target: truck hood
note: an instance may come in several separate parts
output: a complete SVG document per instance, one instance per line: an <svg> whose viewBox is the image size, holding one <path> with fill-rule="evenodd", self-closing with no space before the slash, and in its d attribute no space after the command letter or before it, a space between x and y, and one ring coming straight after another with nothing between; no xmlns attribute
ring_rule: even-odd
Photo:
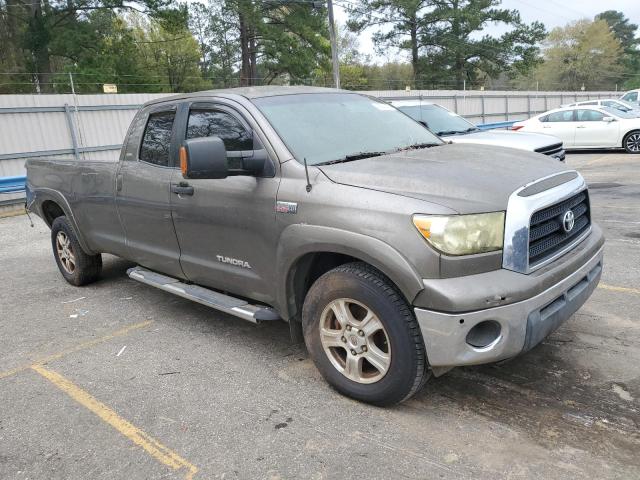
<svg viewBox="0 0 640 480"><path fill-rule="evenodd" d="M470 143L506 147L524 150L534 151L538 149L548 147L562 142L559 138L549 135L535 133L519 132L503 130L494 130L490 131L477 131L462 135L452 135L443 138L454 143Z"/></svg>
<svg viewBox="0 0 640 480"><path fill-rule="evenodd" d="M517 189L543 177L570 170L558 161L538 154L504 148L476 145L447 144L440 146L401 152L338 164L319 166L322 172L331 180L337 183L410 197L446 207L458 213L476 213L506 210L509 196Z"/></svg>

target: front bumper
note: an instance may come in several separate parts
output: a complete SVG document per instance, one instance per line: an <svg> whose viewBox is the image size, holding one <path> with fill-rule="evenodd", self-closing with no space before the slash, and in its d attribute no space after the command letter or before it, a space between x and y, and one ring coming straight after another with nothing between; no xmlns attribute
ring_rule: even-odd
<svg viewBox="0 0 640 480"><path fill-rule="evenodd" d="M415 313L421 329L429 362L432 367L449 367L489 363L513 357L535 346L556 329L582 306L596 287L601 277L604 247L602 247L580 267L557 283L535 296L515 303L464 313L444 313L415 307ZM467 341L470 330L482 322L499 323L499 334L484 347L471 346Z"/></svg>

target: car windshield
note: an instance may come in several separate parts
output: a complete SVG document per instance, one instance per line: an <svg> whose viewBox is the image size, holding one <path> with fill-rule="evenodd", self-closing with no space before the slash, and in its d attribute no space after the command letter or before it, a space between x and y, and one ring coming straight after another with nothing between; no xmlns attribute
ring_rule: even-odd
<svg viewBox="0 0 640 480"><path fill-rule="evenodd" d="M429 129L438 135L445 136L471 132L479 129L477 127L462 117L438 105L432 104L426 104L422 105L409 106L401 105L396 107L417 121L424 122Z"/></svg>
<svg viewBox="0 0 640 480"><path fill-rule="evenodd" d="M614 117L616 117L626 119L636 118L636 115L630 112L626 112L612 107L601 107L601 110Z"/></svg>
<svg viewBox="0 0 640 480"><path fill-rule="evenodd" d="M261 111L274 128L298 161L302 163L305 158L309 165L341 161L348 161L380 155L407 148L420 148L444 143L420 124L403 114L390 105L361 95L345 93L327 93L325 94L296 94L257 98L252 101Z"/></svg>

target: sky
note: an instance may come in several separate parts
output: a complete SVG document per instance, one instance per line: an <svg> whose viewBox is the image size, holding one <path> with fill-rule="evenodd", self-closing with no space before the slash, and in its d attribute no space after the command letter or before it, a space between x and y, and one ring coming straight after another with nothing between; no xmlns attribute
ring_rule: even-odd
<svg viewBox="0 0 640 480"><path fill-rule="evenodd" d="M579 0L502 0L502 8L515 9L520 11L522 19L527 23L535 21L540 21L550 30L555 27L562 26L572 21L587 17L592 18L597 14L605 10L615 10L622 11L632 23L640 25L640 0ZM359 48L362 53L371 55L373 61L377 63L383 63L388 60L401 60L406 58L396 52L385 52L385 55L379 55L375 53L371 37L373 30L368 30L359 35L360 44ZM336 20L343 25L348 17L340 6L336 4L335 11ZM484 31L497 36L504 32L504 28L497 25L489 25ZM333 0L339 3L344 3L339 0Z"/></svg>

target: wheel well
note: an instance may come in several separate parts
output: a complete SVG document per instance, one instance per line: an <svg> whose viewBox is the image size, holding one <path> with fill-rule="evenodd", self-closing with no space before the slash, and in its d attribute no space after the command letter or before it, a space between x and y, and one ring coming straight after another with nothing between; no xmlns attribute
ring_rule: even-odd
<svg viewBox="0 0 640 480"><path fill-rule="evenodd" d="M66 215L63 210L58 204L50 200L46 200L42 206L42 210L45 220L50 227L57 216L58 217Z"/></svg>
<svg viewBox="0 0 640 480"><path fill-rule="evenodd" d="M343 254L332 252L318 252L314 253L309 253L300 258L293 267L289 279L290 294L288 295L289 309L292 313L292 317L299 321L305 296L315 281L326 272L341 265L352 262L361 260L355 257Z"/></svg>

